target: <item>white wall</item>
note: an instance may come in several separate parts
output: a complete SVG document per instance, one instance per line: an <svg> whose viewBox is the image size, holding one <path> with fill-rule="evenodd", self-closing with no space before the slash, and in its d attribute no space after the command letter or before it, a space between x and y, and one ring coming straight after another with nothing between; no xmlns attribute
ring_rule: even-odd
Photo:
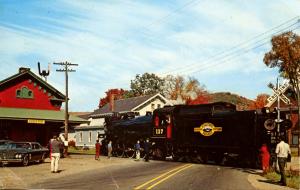
<svg viewBox="0 0 300 190"><path fill-rule="evenodd" d="M81 131L76 130L76 146L78 146L80 147L85 145L90 147L94 147L97 139L98 139L98 133L100 134L104 134L104 130L102 129L91 129L89 130L79 130ZM100 143L102 139L100 137L99 141ZM91 140L90 137L90 132L91 134ZM82 136L82 141L81 138L81 134Z"/></svg>
<svg viewBox="0 0 300 190"><path fill-rule="evenodd" d="M159 99L157 98L152 101L147 103L147 105L140 110L132 110L134 111L138 111L140 114L140 116L143 116L147 114L145 113L149 111L152 112L159 107L157 106L160 105L160 108L164 107L165 104ZM154 104L154 108L153 109L152 104Z"/></svg>

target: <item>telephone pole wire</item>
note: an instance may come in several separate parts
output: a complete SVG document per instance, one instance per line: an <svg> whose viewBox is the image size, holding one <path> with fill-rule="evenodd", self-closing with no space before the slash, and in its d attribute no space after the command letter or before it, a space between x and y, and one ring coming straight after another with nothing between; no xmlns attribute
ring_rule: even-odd
<svg viewBox="0 0 300 190"><path fill-rule="evenodd" d="M65 120L64 133L65 141L69 142L68 141L68 127L69 121L68 104L68 73L71 72L76 72L76 70L70 69L68 68L71 66L78 66L78 64L73 64L69 62L55 62L52 64L56 65L60 65L64 67L63 69L56 69L57 72L65 72ZM67 152L68 146L67 147L65 143L65 156L67 156Z"/></svg>

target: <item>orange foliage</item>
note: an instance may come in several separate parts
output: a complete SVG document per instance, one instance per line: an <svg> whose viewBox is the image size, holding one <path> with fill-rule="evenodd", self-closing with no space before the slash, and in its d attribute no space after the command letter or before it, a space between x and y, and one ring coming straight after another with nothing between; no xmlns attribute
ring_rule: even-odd
<svg viewBox="0 0 300 190"><path fill-rule="evenodd" d="M106 93L106 97L100 99L99 104L99 108L103 107L103 106L109 102L110 95L113 94L114 94L114 98L115 100L118 99L122 99L124 94L125 94L126 91L122 89L109 89L109 90L104 93Z"/></svg>
<svg viewBox="0 0 300 190"><path fill-rule="evenodd" d="M249 105L249 108L250 110L259 109L263 108L266 104L267 102L267 98L270 96L266 94L259 94L256 99L253 103Z"/></svg>
<svg viewBox="0 0 300 190"><path fill-rule="evenodd" d="M204 93L199 94L195 99L188 98L186 101L186 104L189 105L205 104L210 102L211 98L208 94Z"/></svg>

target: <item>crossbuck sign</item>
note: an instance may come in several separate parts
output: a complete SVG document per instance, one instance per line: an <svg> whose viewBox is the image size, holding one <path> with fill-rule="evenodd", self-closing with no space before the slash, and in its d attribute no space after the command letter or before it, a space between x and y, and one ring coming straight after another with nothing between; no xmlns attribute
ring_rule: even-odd
<svg viewBox="0 0 300 190"><path fill-rule="evenodd" d="M278 89L277 90L274 86L272 89L274 93L274 94L270 96L267 100L268 102L266 106L266 107L270 107L277 99L278 97L286 104L290 104L290 102L289 98L287 98L284 94L284 92L288 89L289 85L289 82L285 82L284 84L280 85Z"/></svg>

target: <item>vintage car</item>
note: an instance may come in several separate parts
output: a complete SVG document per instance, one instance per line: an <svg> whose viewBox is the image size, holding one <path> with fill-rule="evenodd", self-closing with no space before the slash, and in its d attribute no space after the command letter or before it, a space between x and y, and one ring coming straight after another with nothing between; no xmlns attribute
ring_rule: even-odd
<svg viewBox="0 0 300 190"><path fill-rule="evenodd" d="M4 164L5 163L20 163L24 166L26 166L31 162L43 162L47 156L49 151L48 149L43 147L37 142L9 142L1 145L0 146L0 165Z"/></svg>

